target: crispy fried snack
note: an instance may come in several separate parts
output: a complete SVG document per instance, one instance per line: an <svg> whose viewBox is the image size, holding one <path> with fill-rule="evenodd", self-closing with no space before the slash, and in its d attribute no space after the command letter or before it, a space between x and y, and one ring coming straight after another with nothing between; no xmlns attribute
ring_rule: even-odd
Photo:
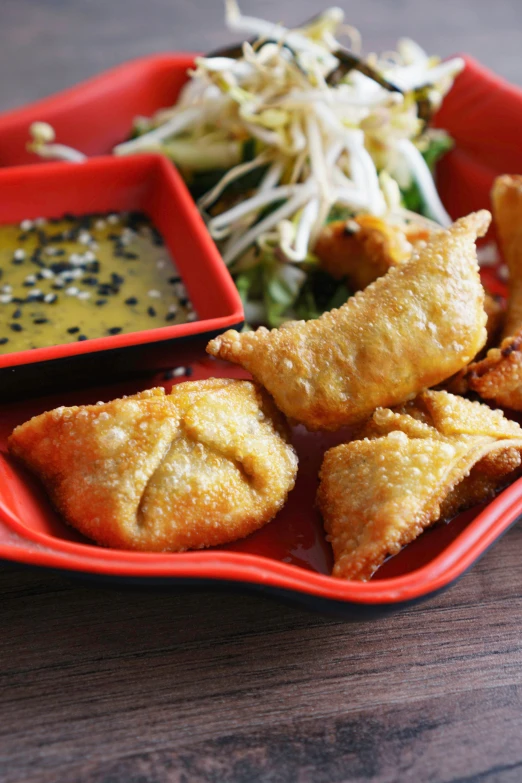
<svg viewBox="0 0 522 783"><path fill-rule="evenodd" d="M522 328L522 175L504 175L497 178L494 183L491 194L492 200L494 220L503 257L509 269L508 298L507 309L502 338L513 336Z"/></svg>
<svg viewBox="0 0 522 783"><path fill-rule="evenodd" d="M272 395L278 407L288 416L304 424L311 430L323 429L332 430L367 418L376 407L395 405L413 397L423 389L439 383L465 366L484 345L486 338L483 288L480 282L474 244L476 236L487 229L491 217L486 210L459 220L447 231L438 232L410 262L393 268L337 310L326 313L316 320L292 322L270 331L262 327L254 332L238 333L232 329L211 341L207 348L208 353L244 366Z"/></svg>
<svg viewBox="0 0 522 783"><path fill-rule="evenodd" d="M517 423L505 419L501 412L444 392L429 391L422 394L414 401L394 410L379 408L358 435L359 439L332 449L326 453L321 470L317 500L334 553L334 576L365 581L369 579L387 556L397 554L403 546L415 539L422 531L437 521L447 521L459 511L488 499L521 474L522 430Z"/></svg>
<svg viewBox="0 0 522 783"><path fill-rule="evenodd" d="M372 215L360 215L349 221L336 221L324 226L314 247L314 251L323 269L336 279L346 279L351 289L355 291L363 289L379 277L383 276L389 269L410 259L416 245L430 239L430 231L420 224L411 224L405 228L392 224Z"/></svg>
<svg viewBox="0 0 522 783"><path fill-rule="evenodd" d="M283 505L295 482L297 458L289 443L286 424L266 393L251 382L218 379L178 384L168 396L160 388L104 404L57 409L38 416L15 429L9 440L9 449L41 478L54 504L70 524L100 544L112 547L154 551L179 551L225 543L245 536L267 523Z"/></svg>
<svg viewBox="0 0 522 783"><path fill-rule="evenodd" d="M499 240L503 255L510 272L507 310L502 333L503 337L500 347L491 349L483 360L473 363L455 379L453 379L449 388L462 394L471 389L485 399L494 399L499 405L522 411L522 175L504 175L496 179L492 191L493 211Z"/></svg>

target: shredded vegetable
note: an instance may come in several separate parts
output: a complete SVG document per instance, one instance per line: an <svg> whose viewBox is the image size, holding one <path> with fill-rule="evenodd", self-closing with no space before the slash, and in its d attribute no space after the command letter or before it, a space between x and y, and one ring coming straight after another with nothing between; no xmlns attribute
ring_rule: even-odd
<svg viewBox="0 0 522 783"><path fill-rule="evenodd" d="M306 284L317 277L313 246L323 226L335 216L345 218L364 211L397 222L409 220L413 211L444 226L451 222L438 196L432 175L433 163L452 144L446 133L429 131L426 120L436 110L464 63L459 57L441 62L409 40L399 40L396 53L362 59L353 52L360 47L358 33L344 24L341 8L328 9L297 30L241 14L235 0L226 0L226 19L229 29L253 38L240 48L197 59L175 106L159 111L151 118L137 118L132 137L115 147L114 154L125 155L158 150L172 159L196 196L210 233L220 247L225 263L230 267L253 323L263 322L273 326L291 317L313 317L319 313L321 297ZM53 143L55 138L38 122L30 148L42 156L76 160L84 159L81 153ZM329 297L335 302L348 293L341 284ZM339 39L347 33L353 50L345 49Z"/></svg>

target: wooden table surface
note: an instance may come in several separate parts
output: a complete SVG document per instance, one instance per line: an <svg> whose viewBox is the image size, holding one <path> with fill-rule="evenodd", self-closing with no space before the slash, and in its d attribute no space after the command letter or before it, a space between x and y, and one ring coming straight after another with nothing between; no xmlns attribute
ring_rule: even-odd
<svg viewBox="0 0 522 783"><path fill-rule="evenodd" d="M0 783L38 782L99 783L299 782L391 781L497 781L519 783L522 779L522 527L518 524L456 587L428 603L374 623L347 624L251 596L213 592L167 594L110 591L74 584L56 575L7 567L0 570ZM223 28L221 2L212 0L4 0L0 6L0 106L6 107L39 97L130 57L171 48L208 49L230 39ZM367 50L390 48L399 35L410 34L431 52L468 51L509 79L522 84L520 45L522 6L520 0L353 0L348 18L362 30ZM244 2L245 11L295 23L316 11L315 0Z"/></svg>

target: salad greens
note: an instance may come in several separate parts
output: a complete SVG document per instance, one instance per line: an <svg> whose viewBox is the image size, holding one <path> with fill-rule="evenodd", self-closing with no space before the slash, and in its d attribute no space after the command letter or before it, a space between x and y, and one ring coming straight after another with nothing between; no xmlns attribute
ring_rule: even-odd
<svg viewBox="0 0 522 783"><path fill-rule="evenodd" d="M242 45L197 60L175 105L161 110L150 118L137 117L130 139L116 146L113 153L124 156L150 150L164 153L178 166L239 289L249 323L277 326L290 318L312 318L344 302L351 292L320 270L312 249L324 225L331 220L345 220L364 211L403 226L413 217L446 225L451 222L437 194L432 174L436 160L451 146L451 139L442 131L429 130L427 124L464 64L459 57L444 62L429 56L416 44L406 38L398 42L397 52L363 58L358 52L360 41L357 31L344 24L342 11L335 7L326 10L300 28L292 29L241 14L235 0L226 0L226 21L231 30L253 38ZM43 156L79 160L82 154L54 142L54 132L42 122L32 126L31 149ZM338 39L348 35L350 48L345 48Z"/></svg>

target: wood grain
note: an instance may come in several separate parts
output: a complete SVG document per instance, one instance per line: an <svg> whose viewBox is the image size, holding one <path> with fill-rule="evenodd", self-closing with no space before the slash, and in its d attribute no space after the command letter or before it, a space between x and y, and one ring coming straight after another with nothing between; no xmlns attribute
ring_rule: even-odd
<svg viewBox="0 0 522 783"><path fill-rule="evenodd" d="M519 524L457 586L431 602L375 623L347 624L247 596L206 592L179 594L105 591L71 584L57 576L22 570L1 571L0 715L0 766L4 783L60 780L60 770L67 769L67 782L253 781L519 781L522 776L522 596L522 529Z"/></svg>
<svg viewBox="0 0 522 783"><path fill-rule="evenodd" d="M433 601L372 624L349 625L249 596L216 592L178 593L117 592L84 586L47 573L5 567L0 569L0 783L223 783L340 783L346 781L468 783L518 783L522 778L522 528L519 524L456 586ZM223 30L221 2L197 0L2 0L0 11L0 106L6 107L39 97L130 57L171 48L209 49L233 38ZM389 48L399 35L410 34L429 50L445 55L460 50L468 51L511 80L522 84L519 38L522 20L521 0L438 0L437 4L415 0L363 0L347 5L349 20L362 29L367 50ZM308 17L317 9L317 0L242 1L245 11L292 22Z"/></svg>

